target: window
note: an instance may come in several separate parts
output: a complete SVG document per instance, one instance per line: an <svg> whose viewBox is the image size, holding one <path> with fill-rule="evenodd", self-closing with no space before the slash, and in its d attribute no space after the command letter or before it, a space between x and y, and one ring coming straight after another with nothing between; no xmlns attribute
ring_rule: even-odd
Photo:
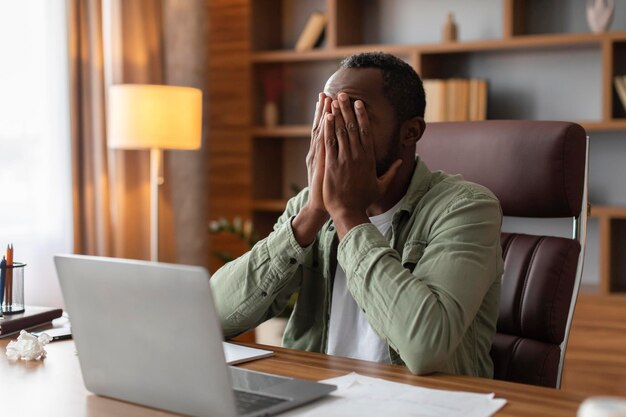
<svg viewBox="0 0 626 417"><path fill-rule="evenodd" d="M26 2L16 1L0 2L0 111L0 254L9 242L14 244L15 260L26 263L25 278L25 302L29 305L61 306L62 301L52 257L56 253L71 252L73 248L69 103L69 92L66 1L30 0Z"/></svg>

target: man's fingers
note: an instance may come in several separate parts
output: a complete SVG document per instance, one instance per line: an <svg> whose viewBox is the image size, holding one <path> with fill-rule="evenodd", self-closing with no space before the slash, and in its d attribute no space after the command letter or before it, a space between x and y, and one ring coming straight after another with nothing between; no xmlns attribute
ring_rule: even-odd
<svg viewBox="0 0 626 417"><path fill-rule="evenodd" d="M337 145L337 141L335 135L335 127L334 116L331 114L326 114L324 118L324 137L326 162L326 166L332 165L337 159L337 154L338 150Z"/></svg>
<svg viewBox="0 0 626 417"><path fill-rule="evenodd" d="M371 136L370 124L368 115L363 102L360 100L356 100L354 105L357 122L358 126L360 141L362 145L366 152L374 152L373 139Z"/></svg>
<svg viewBox="0 0 626 417"><path fill-rule="evenodd" d="M312 131L314 132L317 128L319 124L319 120L321 115L321 107L319 99L316 103L315 108L312 126Z"/></svg>
<svg viewBox="0 0 626 417"><path fill-rule="evenodd" d="M315 169L317 173L323 177L323 175L325 168L325 140L321 139L317 141L316 148L316 154L314 164L315 162Z"/></svg>
<svg viewBox="0 0 626 417"><path fill-rule="evenodd" d="M338 154L338 158L345 160L348 159L351 153L350 145L348 135L342 115L338 101L334 100L332 103L332 112L334 119L335 135L337 139Z"/></svg>
<svg viewBox="0 0 626 417"><path fill-rule="evenodd" d="M402 163L402 159L398 159L391 165L385 174L378 178L378 183L380 195L383 195L387 190L389 186L394 179Z"/></svg>
<svg viewBox="0 0 626 417"><path fill-rule="evenodd" d="M359 136L359 131L357 122L348 94L341 92L338 96L338 100L345 126L348 135L351 151L353 155L356 155L362 148L361 142Z"/></svg>
<svg viewBox="0 0 626 417"><path fill-rule="evenodd" d="M314 162L318 167L323 165L325 157L325 139L324 141L325 136L324 131L325 131L324 126L321 126L320 133L317 139L314 144L314 148L315 158ZM322 123L324 123L325 117L322 117Z"/></svg>
<svg viewBox="0 0 626 417"><path fill-rule="evenodd" d="M314 132L318 127L320 123L322 117L324 106L325 93L319 93L318 98L315 109L313 123L312 128Z"/></svg>

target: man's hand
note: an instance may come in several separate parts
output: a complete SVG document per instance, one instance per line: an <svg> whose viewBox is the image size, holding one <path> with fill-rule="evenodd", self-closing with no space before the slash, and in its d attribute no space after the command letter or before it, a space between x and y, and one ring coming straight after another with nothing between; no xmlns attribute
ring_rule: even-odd
<svg viewBox="0 0 626 417"><path fill-rule="evenodd" d="M325 170L323 184L323 201L334 222L340 240L351 229L360 224L368 222L367 208L383 196L397 172L402 162L400 159L396 160L382 177L378 178L376 174L376 159L369 119L362 101L357 100L352 108L347 94L340 93L337 100L332 103L332 114L326 115L324 121L325 157Z"/></svg>
<svg viewBox="0 0 626 417"><path fill-rule="evenodd" d="M325 115L330 113L332 98L326 97L324 93L320 93L316 108L312 127L310 148L306 158L306 162L308 174L308 183L309 191L308 202L301 210L292 222L292 228L294 235L300 246L305 247L312 243L324 223L328 220L329 216L324 204L322 192L325 166L324 127L323 121Z"/></svg>

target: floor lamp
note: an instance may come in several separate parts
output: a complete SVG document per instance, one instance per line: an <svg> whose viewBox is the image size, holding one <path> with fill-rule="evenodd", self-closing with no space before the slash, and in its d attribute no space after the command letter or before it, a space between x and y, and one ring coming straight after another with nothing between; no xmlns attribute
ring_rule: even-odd
<svg viewBox="0 0 626 417"><path fill-rule="evenodd" d="M199 149L201 145L202 113L202 93L198 88L158 85L123 84L110 86L108 93L108 121L107 125L108 147L115 149L150 149L150 261L158 261L158 187L163 181L162 174L162 149Z"/></svg>

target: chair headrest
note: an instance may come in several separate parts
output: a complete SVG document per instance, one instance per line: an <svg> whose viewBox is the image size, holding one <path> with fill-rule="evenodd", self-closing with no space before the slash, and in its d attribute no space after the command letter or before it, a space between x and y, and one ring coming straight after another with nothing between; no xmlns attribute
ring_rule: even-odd
<svg viewBox="0 0 626 417"><path fill-rule="evenodd" d="M586 153L586 132L580 125L568 122L509 120L428 123L424 134L417 144L416 152L431 170L441 170L451 174L462 174L465 179L482 185L490 189L500 201L504 215L523 217L572 217L578 215L581 209L585 171Z"/></svg>

